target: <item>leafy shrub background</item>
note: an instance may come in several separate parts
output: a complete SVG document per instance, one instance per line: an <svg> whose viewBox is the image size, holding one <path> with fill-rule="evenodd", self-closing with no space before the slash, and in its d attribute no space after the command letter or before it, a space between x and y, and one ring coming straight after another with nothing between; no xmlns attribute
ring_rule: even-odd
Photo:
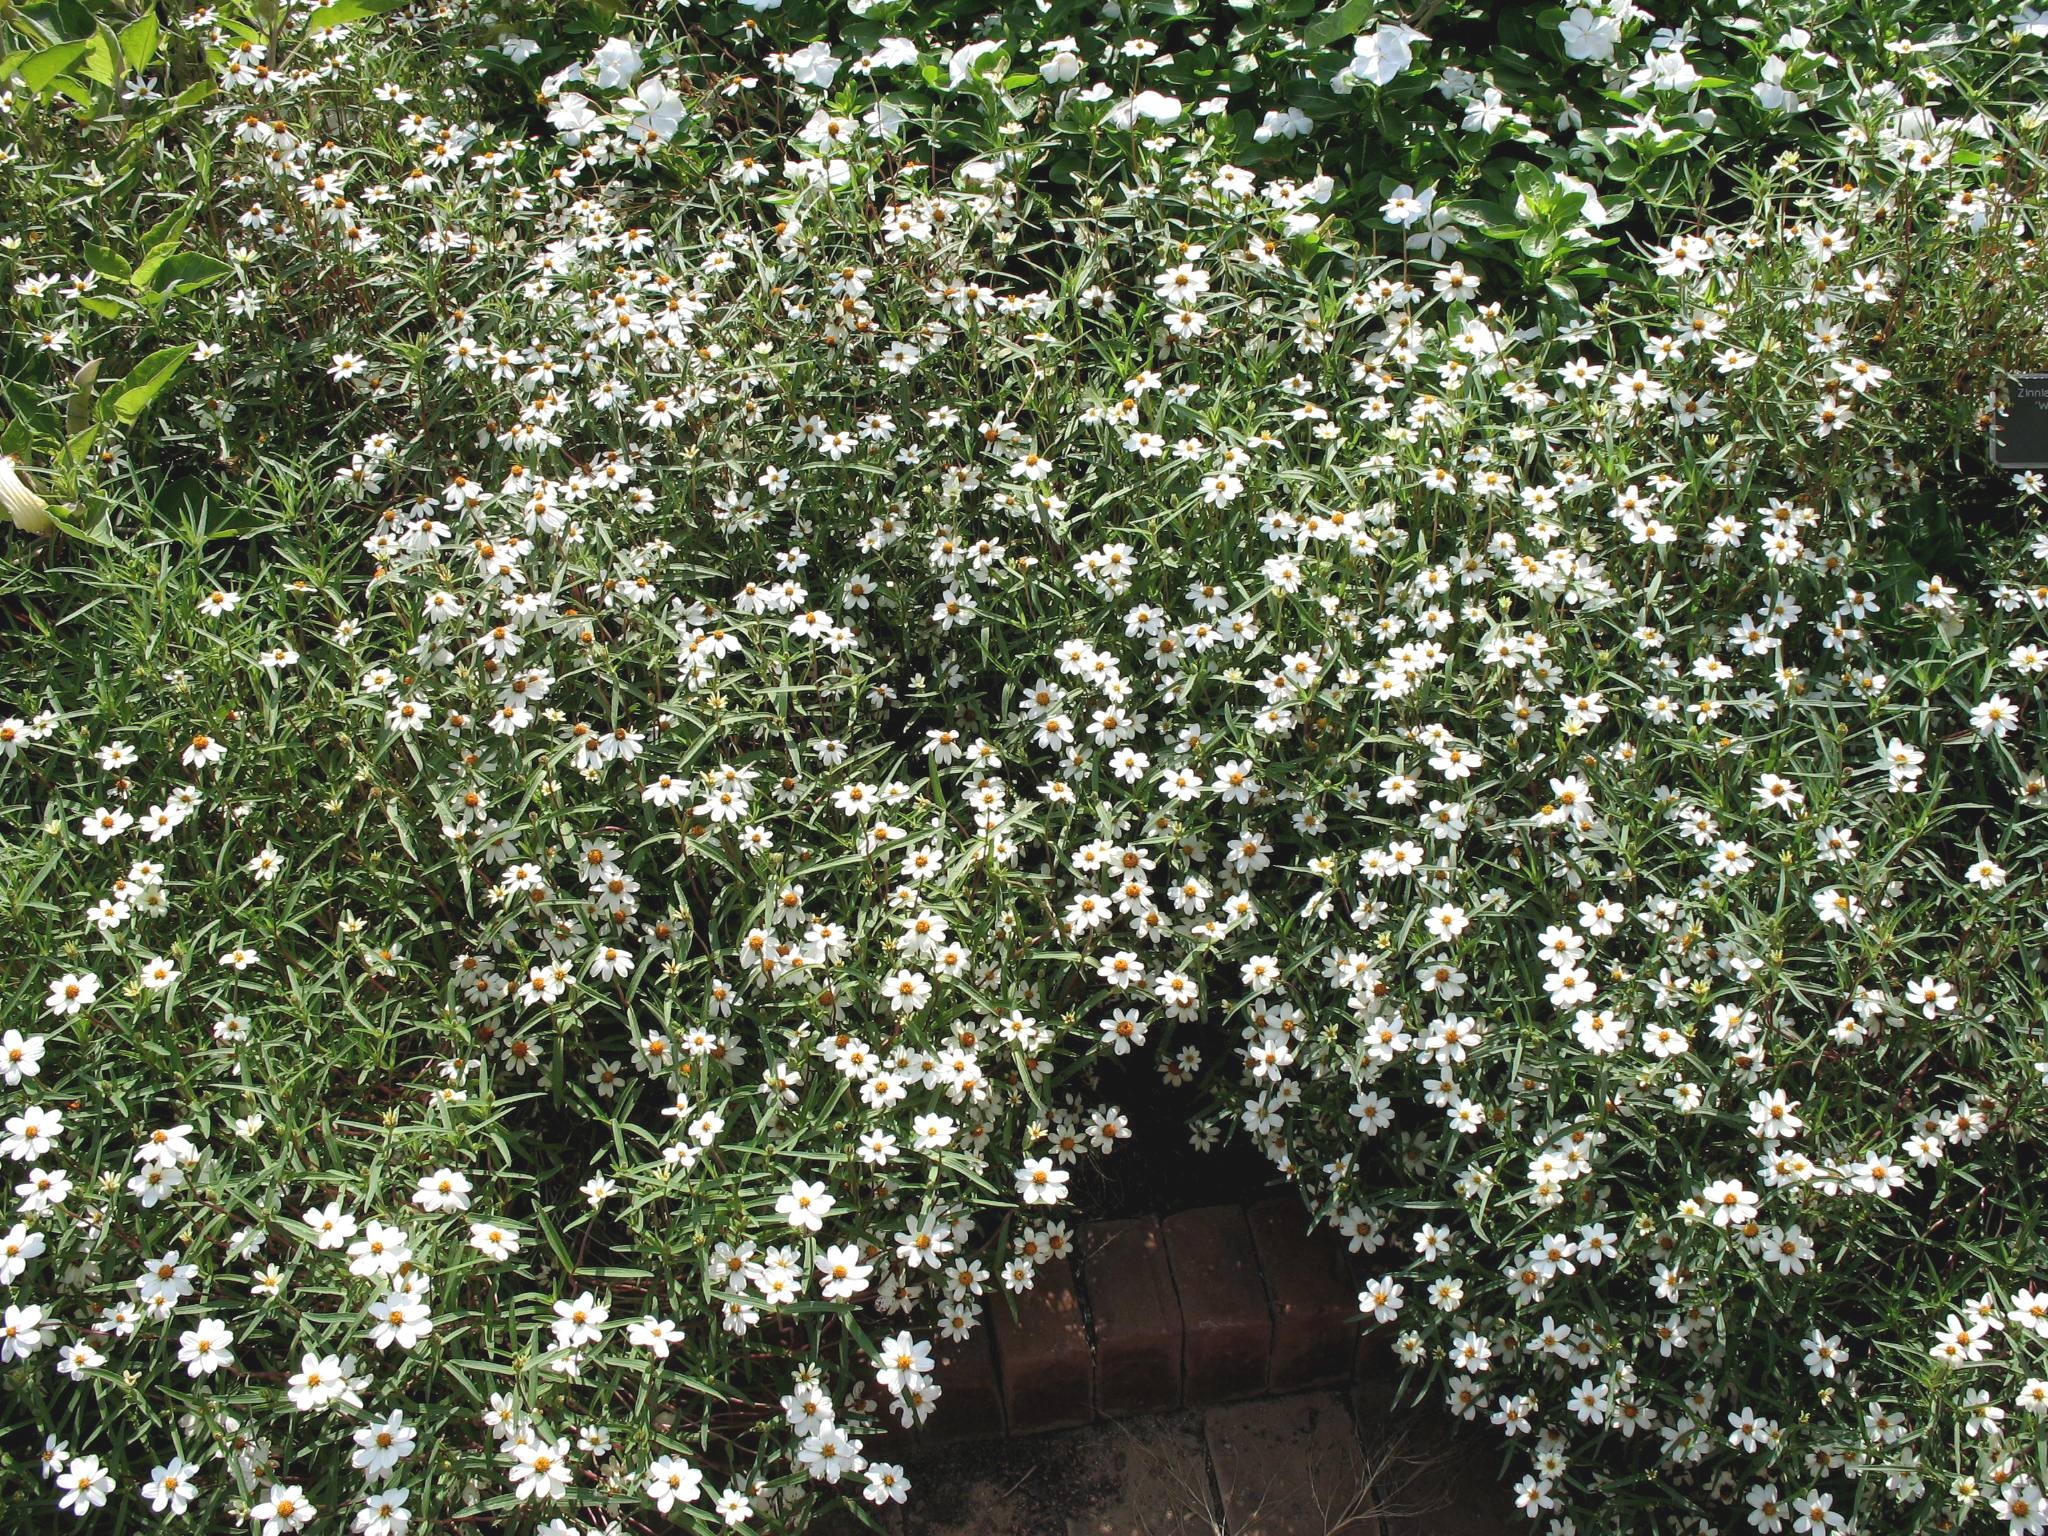
<svg viewBox="0 0 2048 1536"><path fill-rule="evenodd" d="M1247 1136L1389 1272L1364 1300L1453 1409L1498 1422L1537 1528L2041 1528L2040 973L2040 482L1988 480L1981 447L2002 370L2039 352L2040 19L2008 8L1308 11L782 9L661 15L340 6L98 21L65 6L18 13L5 70L6 504L23 525L4 557L8 1155L20 1209L1 1241L10 1422L46 1453L9 1467L39 1515L394 1531L470 1516L518 1528L798 1523L817 1493L901 1494L873 1426L932 1408L924 1360L1057 1252L1067 1169L1136 1133L1098 1073L1134 1053L1186 1086L1198 1143Z"/></svg>

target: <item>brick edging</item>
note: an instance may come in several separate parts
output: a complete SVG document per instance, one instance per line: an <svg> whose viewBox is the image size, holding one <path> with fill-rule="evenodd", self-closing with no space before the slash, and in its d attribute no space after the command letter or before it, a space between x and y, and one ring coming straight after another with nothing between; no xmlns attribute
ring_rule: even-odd
<svg viewBox="0 0 2048 1536"><path fill-rule="evenodd" d="M1282 1197L1246 1206L1214 1206L1175 1214L1090 1223L1077 1234L1075 1261L1060 1259L1041 1265L1034 1288L1015 1297L1015 1313L1000 1299L988 1309L989 1326L939 1351L935 1378L942 1389L940 1402L918 1438L934 1442L1036 1434L1110 1418L1191 1408L1350 1382L1362 1372L1370 1336L1341 1240L1324 1230L1310 1231L1308 1215L1297 1199Z"/></svg>

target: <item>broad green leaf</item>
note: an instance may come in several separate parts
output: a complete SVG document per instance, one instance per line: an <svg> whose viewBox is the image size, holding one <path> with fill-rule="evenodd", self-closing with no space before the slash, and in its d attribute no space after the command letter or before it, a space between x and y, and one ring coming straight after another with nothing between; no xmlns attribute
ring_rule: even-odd
<svg viewBox="0 0 2048 1536"><path fill-rule="evenodd" d="M168 237L152 244L143 258L136 266L129 279L131 286L139 290L152 288L158 270L178 252L177 231ZM180 223L178 233L183 229Z"/></svg>
<svg viewBox="0 0 2048 1536"><path fill-rule="evenodd" d="M39 92L48 88L56 79L80 60L87 50L88 41L59 44L36 53L19 66L20 77L30 89Z"/></svg>
<svg viewBox="0 0 2048 1536"><path fill-rule="evenodd" d="M119 31L119 40L121 52L131 70L141 71L153 58L159 42L160 26L153 11L147 11Z"/></svg>
<svg viewBox="0 0 2048 1536"><path fill-rule="evenodd" d="M89 423L69 435L59 460L75 470L84 464L94 448L98 434L98 427Z"/></svg>
<svg viewBox="0 0 2048 1536"><path fill-rule="evenodd" d="M48 0L48 3L28 5L10 15L10 20L18 19L39 35L54 43L82 40L91 34L98 22L92 8L78 0Z"/></svg>
<svg viewBox="0 0 2048 1536"><path fill-rule="evenodd" d="M151 268L147 276L139 268L135 280L138 285L146 284L159 297L191 293L232 273L234 269L227 263L202 253L188 251L169 256Z"/></svg>
<svg viewBox="0 0 2048 1536"><path fill-rule="evenodd" d="M1338 9L1321 14L1309 23L1304 32L1304 39L1309 49L1320 49L1358 32L1374 12L1374 0L1347 0Z"/></svg>
<svg viewBox="0 0 2048 1536"><path fill-rule="evenodd" d="M160 349L143 358L101 403L101 420L111 418L126 424L136 420L175 377L192 351L188 343Z"/></svg>
<svg viewBox="0 0 2048 1536"><path fill-rule="evenodd" d="M321 7L307 19L308 32L327 27L345 25L367 19L399 8L407 0L337 0L332 4Z"/></svg>
<svg viewBox="0 0 2048 1536"><path fill-rule="evenodd" d="M126 285L133 277L133 268L124 258L104 245L88 243L83 252L86 261L95 273Z"/></svg>
<svg viewBox="0 0 2048 1536"><path fill-rule="evenodd" d="M192 217L192 206L188 203L176 212L140 236L138 245L146 251L167 256L175 249L175 244Z"/></svg>
<svg viewBox="0 0 2048 1536"><path fill-rule="evenodd" d="M58 528L68 536L90 545L107 549L122 550L129 546L111 532L111 520L103 506L95 516L86 517L71 507L52 504L48 511Z"/></svg>
<svg viewBox="0 0 2048 1536"><path fill-rule="evenodd" d="M121 61L118 40L109 28L103 26L87 43L79 66L80 72L94 82L111 88L121 76Z"/></svg>

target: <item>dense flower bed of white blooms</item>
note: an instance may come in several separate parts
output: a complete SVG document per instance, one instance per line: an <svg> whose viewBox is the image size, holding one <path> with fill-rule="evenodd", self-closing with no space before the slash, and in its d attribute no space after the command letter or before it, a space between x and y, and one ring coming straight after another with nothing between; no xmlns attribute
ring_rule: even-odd
<svg viewBox="0 0 2048 1536"><path fill-rule="evenodd" d="M1071 1170L1134 1135L1253 1143L1385 1274L1360 1296L1421 1390L1500 1428L1532 1531L2047 1531L2048 1261L2043 1254L2042 732L2048 539L2031 530L2041 477L1983 475L2001 369L2041 354L2042 17L1987 9L1915 40L1731 4L1659 30L1634 6L1574 7L1434 63L1428 22L1347 4L1293 32L1255 17L1205 85L1172 75L1174 17L741 10L717 22L395 13L347 1L310 18L206 11L13 52L0 154L9 289L0 660L0 1121L15 1210L0 1223L0 1421L42 1449L8 1492L106 1525L304 1531L791 1529L827 1494L900 1502L908 1482L874 1433L943 1412L932 1363L1067 1246ZM1378 125L1408 90L1417 150L1376 182L1326 168L1317 121ZM1181 1124L1137 1124L1096 1087L1103 1064L1135 1054L1188 1096ZM1716 145L1710 214L1673 212L1687 157ZM1422 122L1479 144L1443 160Z"/></svg>

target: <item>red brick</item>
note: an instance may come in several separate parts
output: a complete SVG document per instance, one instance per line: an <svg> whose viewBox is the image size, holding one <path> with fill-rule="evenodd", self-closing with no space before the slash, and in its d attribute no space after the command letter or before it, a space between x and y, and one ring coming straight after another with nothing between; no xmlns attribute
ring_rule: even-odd
<svg viewBox="0 0 2048 1536"><path fill-rule="evenodd" d="M1361 1535L1378 1530L1378 1492L1346 1403L1334 1392L1276 1398L1212 1411L1203 1418L1204 1436L1224 1509L1224 1524L1233 1536L1329 1536L1338 1532Z"/></svg>
<svg viewBox="0 0 2048 1536"><path fill-rule="evenodd" d="M991 1329L983 1327L961 1342L941 1343L935 1354L934 1380L942 1392L931 1416L919 1429L926 1443L998 1438L1005 1433L1002 1397L990 1340Z"/></svg>
<svg viewBox="0 0 2048 1536"><path fill-rule="evenodd" d="M1010 1434L1021 1435L1088 1424L1093 1418L1093 1363L1069 1260L1059 1259L1041 1264L1033 1288L1016 1296L1017 1314L1013 1320L1004 1298L988 1308L1004 1411Z"/></svg>
<svg viewBox="0 0 2048 1536"><path fill-rule="evenodd" d="M1095 1403L1098 1412L1108 1417L1172 1411L1180 1406L1183 1344L1181 1313L1157 1220L1148 1217L1097 1223L1083 1229L1079 1240L1080 1268L1092 1325L1096 1370Z"/></svg>
<svg viewBox="0 0 2048 1536"><path fill-rule="evenodd" d="M1272 1307L1273 1339L1267 1384L1270 1392L1283 1393L1348 1381L1355 1372L1361 1313L1342 1261L1342 1243L1326 1231L1310 1232L1310 1216L1297 1198L1282 1197L1250 1207L1247 1218Z"/></svg>
<svg viewBox="0 0 2048 1536"><path fill-rule="evenodd" d="M1183 1376L1185 1402L1197 1406L1255 1396L1265 1388L1273 1330L1265 1288L1259 1276L1256 1255L1243 1211L1237 1207L1212 1207L1168 1215L1161 1225L1185 1329Z"/></svg>

